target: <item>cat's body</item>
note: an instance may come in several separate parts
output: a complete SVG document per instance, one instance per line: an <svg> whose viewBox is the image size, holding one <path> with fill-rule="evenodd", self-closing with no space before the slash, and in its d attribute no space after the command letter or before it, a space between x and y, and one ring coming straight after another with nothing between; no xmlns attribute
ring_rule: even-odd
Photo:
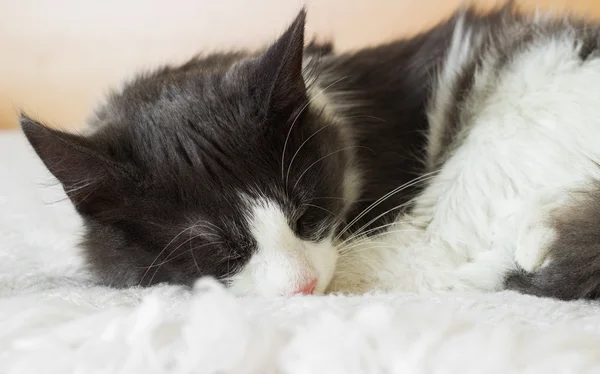
<svg viewBox="0 0 600 374"><path fill-rule="evenodd" d="M435 172L415 201L413 211L401 215L387 233L353 243L346 256L343 249L330 289L357 292L376 289L412 291L473 290L496 291L506 287L523 292L566 299L599 297L600 288L599 203L600 183L600 27L566 20L518 17L508 9L482 18L486 22L471 22L468 15L458 14L447 56L440 70L428 108L430 125L427 152L428 171Z"/></svg>
<svg viewBox="0 0 600 374"><path fill-rule="evenodd" d="M87 224L83 247L91 269L104 284L121 287L169 282L191 285L199 276L216 276L240 294L284 295L295 293L323 292L334 270L337 253L333 241L344 224L384 194L413 180L424 171L423 154L427 124L425 106L431 88L428 82L444 52L449 33L439 30L416 38L344 55L332 54L329 46L310 45L303 54L303 14L267 51L214 54L192 60L181 67L169 67L138 78L110 97L91 119L91 133L80 137L51 130L23 117L22 123L26 134L43 161L62 184ZM345 233L368 230L389 223L420 187L417 183L396 194L354 222Z"/></svg>

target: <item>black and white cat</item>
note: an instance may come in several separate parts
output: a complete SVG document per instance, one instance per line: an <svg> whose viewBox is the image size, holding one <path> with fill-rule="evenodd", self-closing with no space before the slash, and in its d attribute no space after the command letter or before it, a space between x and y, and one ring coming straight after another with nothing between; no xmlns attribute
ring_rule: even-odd
<svg viewBox="0 0 600 374"><path fill-rule="evenodd" d="M376 228L392 221L404 204L417 192L419 184L410 182L424 171L421 153L425 145L427 124L425 104L431 88L428 82L444 53L442 46L449 43L448 33L440 31L410 40L339 56L331 53L330 46L311 45L304 51L304 15L302 11L294 23L274 44L261 53L234 52L197 58L182 66L165 68L139 77L111 96L95 115L89 134L75 135L51 129L22 116L22 129L44 163L60 182L85 222L84 252L91 269L104 284L121 287L170 282L190 285L201 276L217 277L239 294L286 295L297 293L323 293L334 273L338 256L334 241L346 218L355 217L377 199L401 185L408 186L355 221L346 232L377 232Z"/></svg>
<svg viewBox="0 0 600 374"><path fill-rule="evenodd" d="M329 291L362 292L373 290L498 290L508 287L528 293L565 298L596 297L600 282L600 238L596 229L600 221L599 158L600 113L595 112L600 95L600 30L592 24L516 16L510 8L481 17L465 11L416 38L346 55L320 55L310 48L303 57L304 12L275 44L262 53L217 54L138 78L112 97L96 116L93 133L81 137L52 130L23 117L22 128L47 167L61 182L86 223L85 252L91 267L103 282L114 286L148 285L163 281L189 284L202 275L216 276L239 294L281 295ZM418 149L425 149L425 167L420 163ZM394 223L389 218L405 207Z"/></svg>

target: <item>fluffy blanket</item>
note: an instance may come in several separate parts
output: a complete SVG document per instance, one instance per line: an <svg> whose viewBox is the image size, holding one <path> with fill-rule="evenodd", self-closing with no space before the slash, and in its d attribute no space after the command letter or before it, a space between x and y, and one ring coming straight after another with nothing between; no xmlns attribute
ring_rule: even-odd
<svg viewBox="0 0 600 374"><path fill-rule="evenodd" d="M76 244L80 227L80 220L20 134L0 133L0 373L319 373L575 373L600 372L600 304L584 302L569 303L531 297L509 292L494 294L374 294L362 296L303 296L275 299L235 298L211 279L200 280L193 290L170 286L160 286L148 289L115 290L94 285L82 265Z"/></svg>

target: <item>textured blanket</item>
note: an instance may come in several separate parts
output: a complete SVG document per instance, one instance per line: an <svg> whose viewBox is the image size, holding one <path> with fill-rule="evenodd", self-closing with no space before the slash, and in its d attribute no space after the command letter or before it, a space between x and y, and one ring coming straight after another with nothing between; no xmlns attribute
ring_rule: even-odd
<svg viewBox="0 0 600 374"><path fill-rule="evenodd" d="M376 294L361 296L302 296L274 299L236 298L211 279L200 280L193 290L171 286L159 286L148 289L115 290L94 285L82 265L77 243L81 223L62 192L42 166L21 135L16 133L0 133L0 373L145 373L549 373L575 373L600 372L600 304L584 302L569 303L531 297L509 292L494 294Z"/></svg>

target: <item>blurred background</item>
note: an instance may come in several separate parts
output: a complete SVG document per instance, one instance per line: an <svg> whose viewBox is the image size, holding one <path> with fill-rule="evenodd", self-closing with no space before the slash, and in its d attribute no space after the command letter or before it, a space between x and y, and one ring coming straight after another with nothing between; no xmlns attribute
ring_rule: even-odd
<svg viewBox="0 0 600 374"><path fill-rule="evenodd" d="M461 4L464 0L308 0L156 0L0 0L0 129L17 128L16 112L20 108L50 125L62 128L73 128L81 125L97 100L110 89L139 69L148 69L161 64L182 61L201 51L219 50L243 46L252 48L262 46L278 35L293 18L300 7L306 2L308 10L307 36L333 40L338 50L350 50L417 33L446 17ZM539 9L560 14L567 11L600 19L600 0L516 0L523 10ZM473 0L474 5L483 10L498 6L499 0Z"/></svg>

